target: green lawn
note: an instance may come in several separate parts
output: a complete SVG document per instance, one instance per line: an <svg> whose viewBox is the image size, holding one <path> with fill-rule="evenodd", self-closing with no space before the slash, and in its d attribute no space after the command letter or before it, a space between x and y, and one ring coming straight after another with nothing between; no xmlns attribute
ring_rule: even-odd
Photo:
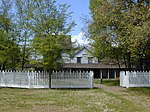
<svg viewBox="0 0 150 112"><path fill-rule="evenodd" d="M115 80L111 79L110 80L106 79L103 79L102 82L102 84L109 86L119 86L120 84L119 80ZM100 80L98 79L94 79L94 83L97 84L101 83L100 82Z"/></svg>
<svg viewBox="0 0 150 112"><path fill-rule="evenodd" d="M140 88L134 87L136 88L131 87L133 88L128 88L129 92L133 91L132 92L132 93L142 95L140 94L150 96L150 88L146 88L142 87ZM109 80L105 79L102 81L102 85L103 84L107 86L119 86L120 84L119 80ZM99 82L99 80L97 79L93 81L95 82L93 83L98 84Z"/></svg>
<svg viewBox="0 0 150 112"><path fill-rule="evenodd" d="M150 88L128 88L129 91L131 92L131 91L135 93L135 94L142 95L146 95L150 97Z"/></svg>
<svg viewBox="0 0 150 112"><path fill-rule="evenodd" d="M145 109L138 105L137 105L133 102L122 97L124 95L119 95L107 92L100 89L26 89L0 88L0 112L51 112L147 112L147 110L143 110Z"/></svg>
<svg viewBox="0 0 150 112"><path fill-rule="evenodd" d="M135 87L135 89L133 86L132 88L128 88L128 91L134 93L135 94L142 95L140 94L150 96L150 88L145 88L143 87L139 88ZM102 85L103 84L107 86L119 86L120 84L119 80L111 80L105 79L102 81ZM99 79L94 79L94 83L97 84L101 83L100 82Z"/></svg>
<svg viewBox="0 0 150 112"><path fill-rule="evenodd" d="M104 80L103 79L102 84L109 86L119 86L120 84L119 80Z"/></svg>

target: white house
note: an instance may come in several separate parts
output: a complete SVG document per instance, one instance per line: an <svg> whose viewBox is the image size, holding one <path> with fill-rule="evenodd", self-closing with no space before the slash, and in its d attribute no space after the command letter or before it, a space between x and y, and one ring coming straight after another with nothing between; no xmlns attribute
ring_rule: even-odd
<svg viewBox="0 0 150 112"><path fill-rule="evenodd" d="M119 71L123 69L124 69L124 67L118 68L119 67L115 64L111 63L108 62L110 61L103 59L105 60L101 60L101 63L100 61L99 63L97 58L92 56L89 51L88 48L84 47L82 48L76 52L70 57L68 54L64 53L63 52L62 57L64 61L63 69L65 70L82 71L88 71L86 70L91 71L91 69L94 73L94 77L97 78L113 78L119 77Z"/></svg>
<svg viewBox="0 0 150 112"><path fill-rule="evenodd" d="M85 47L84 47L78 51L72 56L71 57L67 54L66 53L62 54L63 59L65 63L74 63L83 64L98 63L98 59L97 58L92 56L89 52L89 50Z"/></svg>

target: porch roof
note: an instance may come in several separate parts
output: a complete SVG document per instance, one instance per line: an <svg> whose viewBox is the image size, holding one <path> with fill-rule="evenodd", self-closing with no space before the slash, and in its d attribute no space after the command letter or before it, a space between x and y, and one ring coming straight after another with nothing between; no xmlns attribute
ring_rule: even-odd
<svg viewBox="0 0 150 112"><path fill-rule="evenodd" d="M79 64L75 63L67 63L69 64L65 64L64 63L63 68L90 68L95 69L93 68L98 69L114 69L112 68L116 69L120 69L119 68L117 65L109 64L100 64L98 63L94 64L96 63L92 64L81 64L77 63ZM125 68L124 64L123 66L122 64L120 68Z"/></svg>

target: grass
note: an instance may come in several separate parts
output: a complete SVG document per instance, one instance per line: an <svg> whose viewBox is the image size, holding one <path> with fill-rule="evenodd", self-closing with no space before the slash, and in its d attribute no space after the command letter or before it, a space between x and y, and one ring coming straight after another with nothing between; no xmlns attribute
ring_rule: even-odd
<svg viewBox="0 0 150 112"><path fill-rule="evenodd" d="M120 83L119 80L115 80L111 79L110 80L106 79L103 79L102 82L102 84L109 86L119 86ZM100 80L98 79L94 79L94 83L96 84L100 84Z"/></svg>
<svg viewBox="0 0 150 112"><path fill-rule="evenodd" d="M100 89L26 89L0 88L0 112L17 112L15 111L24 112L51 112L102 112L136 112L146 112L145 110L129 100L125 99L121 96L119 95L106 92Z"/></svg>
<svg viewBox="0 0 150 112"><path fill-rule="evenodd" d="M150 98L150 88L146 87L148 88L128 88L128 90L134 92L136 94L149 96Z"/></svg>
<svg viewBox="0 0 150 112"><path fill-rule="evenodd" d="M119 80L104 80L103 79L102 84L109 86L119 86L120 84Z"/></svg>
<svg viewBox="0 0 150 112"><path fill-rule="evenodd" d="M96 84L100 84L100 79L95 79L92 81Z"/></svg>
<svg viewBox="0 0 150 112"><path fill-rule="evenodd" d="M127 89L129 90L127 91L134 93L134 94L145 95L150 96L150 88L146 87L148 88L144 87L146 88L142 87L140 88L136 87L132 87ZM102 81L102 85L103 84L107 86L119 86L119 82L120 84L119 80L111 80L105 79ZM97 84L101 83L100 82L100 80L98 79L94 79L94 83Z"/></svg>
<svg viewBox="0 0 150 112"><path fill-rule="evenodd" d="M128 88L128 92L131 92L135 94L144 95L150 96L150 88L146 87L148 88L144 87L146 88L142 87L141 88L135 87L130 87L132 88ZM103 84L107 86L119 86L119 82L120 84L119 80L111 80L105 79L102 81L102 85ZM98 79L94 79L94 83L97 84L101 83L100 82L100 80Z"/></svg>

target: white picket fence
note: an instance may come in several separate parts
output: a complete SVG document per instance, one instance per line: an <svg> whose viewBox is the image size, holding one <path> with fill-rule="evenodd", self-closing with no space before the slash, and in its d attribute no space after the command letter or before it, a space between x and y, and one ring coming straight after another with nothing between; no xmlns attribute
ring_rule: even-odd
<svg viewBox="0 0 150 112"><path fill-rule="evenodd" d="M93 74L92 70L91 72L86 71L88 72L80 72L76 71L78 72L53 72L51 78L52 79L51 82L51 88L93 88Z"/></svg>
<svg viewBox="0 0 150 112"><path fill-rule="evenodd" d="M0 74L0 87L11 87L26 88L49 88L49 73L47 72L35 72L37 71L33 72L33 71L31 72L27 71L23 72L19 71L15 72L9 71L1 71Z"/></svg>
<svg viewBox="0 0 150 112"><path fill-rule="evenodd" d="M47 72L28 72L23 72L17 71L19 72L5 71L0 71L0 87L10 87L27 88L62 88L92 88L93 86L93 72L58 72L52 72L51 74Z"/></svg>
<svg viewBox="0 0 150 112"><path fill-rule="evenodd" d="M124 72L126 71L121 71L120 74L120 86L128 88L131 87L150 87L150 72L130 72L128 71Z"/></svg>

